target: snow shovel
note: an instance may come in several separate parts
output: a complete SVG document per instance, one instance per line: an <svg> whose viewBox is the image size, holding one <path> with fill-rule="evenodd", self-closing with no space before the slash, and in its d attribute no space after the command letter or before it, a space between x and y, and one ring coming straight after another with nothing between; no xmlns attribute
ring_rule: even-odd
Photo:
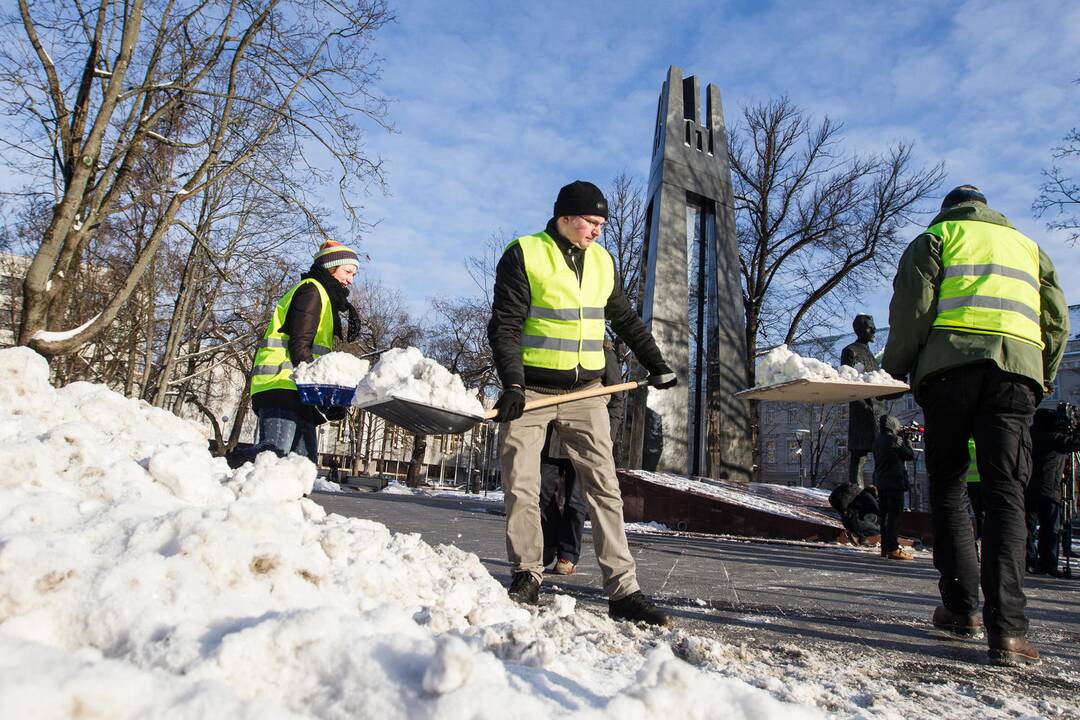
<svg viewBox="0 0 1080 720"><path fill-rule="evenodd" d="M401 427L410 433L420 435L455 434L463 433L479 423L496 418L497 410L490 410L481 415L468 414L436 407L415 400L394 396L387 400L358 406ZM524 412L589 398L611 395L636 389L648 384L646 379L609 386L604 386L546 397L525 403Z"/></svg>

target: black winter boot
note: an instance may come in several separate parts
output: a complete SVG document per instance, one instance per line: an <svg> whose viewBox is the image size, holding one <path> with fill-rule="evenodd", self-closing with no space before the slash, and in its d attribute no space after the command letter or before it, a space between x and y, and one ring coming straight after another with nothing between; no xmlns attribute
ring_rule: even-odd
<svg viewBox="0 0 1080 720"><path fill-rule="evenodd" d="M932 623L935 630L949 639L966 640L975 640L983 637L983 624L978 614L966 615L955 613L939 605L933 614Z"/></svg>
<svg viewBox="0 0 1080 720"><path fill-rule="evenodd" d="M1040 653L1025 635L1007 635L991 632L988 639L988 653L991 664L1014 667L1026 665L1037 665L1041 663Z"/></svg>
<svg viewBox="0 0 1080 720"><path fill-rule="evenodd" d="M513 574L512 582L508 591L509 597L516 602L523 604L535 605L538 604L540 582L529 572L519 572Z"/></svg>
<svg viewBox="0 0 1080 720"><path fill-rule="evenodd" d="M664 612L655 606L651 600L639 591L617 600L609 600L609 616L616 620L624 620L636 623L640 622L657 626L673 626L673 620Z"/></svg>

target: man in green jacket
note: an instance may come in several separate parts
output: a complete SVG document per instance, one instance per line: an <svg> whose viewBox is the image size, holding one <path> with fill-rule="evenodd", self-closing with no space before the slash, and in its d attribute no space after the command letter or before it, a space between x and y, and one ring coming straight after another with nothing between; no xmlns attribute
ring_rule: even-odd
<svg viewBox="0 0 1080 720"><path fill-rule="evenodd" d="M942 602L933 615L933 627L949 636L963 639L980 637L985 623L991 661L1000 664L1038 663L1040 654L1028 639L1023 588L1025 539L1024 489L1031 472L1031 443L1028 431L1033 412L1054 379L1067 342L1067 306L1053 265L1037 244L1013 228L1005 216L989 208L985 197L975 186L962 185L949 192L929 227L908 246L899 262L890 309L890 331L881 366L895 377L909 379L925 418L925 449L934 540L934 563L940 574L939 588ZM979 450L977 458L985 512L981 582L985 601L981 621L978 614L980 573L967 507L965 475L969 462L967 439L973 437Z"/></svg>

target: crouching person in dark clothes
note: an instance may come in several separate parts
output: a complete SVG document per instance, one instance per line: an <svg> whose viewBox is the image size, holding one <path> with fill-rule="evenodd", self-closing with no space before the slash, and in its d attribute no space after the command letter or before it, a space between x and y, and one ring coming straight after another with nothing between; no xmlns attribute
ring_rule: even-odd
<svg viewBox="0 0 1080 720"><path fill-rule="evenodd" d="M852 484L844 481L831 492L829 499L830 504L839 514L841 521L853 544L862 545L880 533L878 516L879 508L876 487L868 487L861 490Z"/></svg>
<svg viewBox="0 0 1080 720"><path fill-rule="evenodd" d="M875 439L873 449L875 467L873 475L874 485L878 488L879 521L881 533L881 556L889 559L900 560L913 560L913 555L899 545L899 519L904 506L904 494L909 487L906 463L914 459L914 452L907 439L899 434L901 423L896 417L886 415L880 418L880 432Z"/></svg>

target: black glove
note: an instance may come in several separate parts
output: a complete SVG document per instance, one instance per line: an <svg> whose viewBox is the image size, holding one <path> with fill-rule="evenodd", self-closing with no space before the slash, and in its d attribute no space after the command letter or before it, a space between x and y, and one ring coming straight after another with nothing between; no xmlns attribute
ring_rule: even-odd
<svg viewBox="0 0 1080 720"><path fill-rule="evenodd" d="M318 410L327 421L338 421L347 417L349 408L344 406L318 406Z"/></svg>
<svg viewBox="0 0 1080 720"><path fill-rule="evenodd" d="M495 404L495 408L498 412L495 418L495 422L509 422L517 419L521 417L523 413L525 402L525 397L524 392L521 388L515 387L511 387L504 390L499 397Z"/></svg>
<svg viewBox="0 0 1080 720"><path fill-rule="evenodd" d="M361 320L358 312L351 303L348 306L348 315L346 337L346 342L350 343L355 341L359 338L362 328Z"/></svg>
<svg viewBox="0 0 1080 720"><path fill-rule="evenodd" d="M677 376L673 370L665 364L662 364L653 369L647 380L650 386L657 389L665 389L673 387L677 384Z"/></svg>

